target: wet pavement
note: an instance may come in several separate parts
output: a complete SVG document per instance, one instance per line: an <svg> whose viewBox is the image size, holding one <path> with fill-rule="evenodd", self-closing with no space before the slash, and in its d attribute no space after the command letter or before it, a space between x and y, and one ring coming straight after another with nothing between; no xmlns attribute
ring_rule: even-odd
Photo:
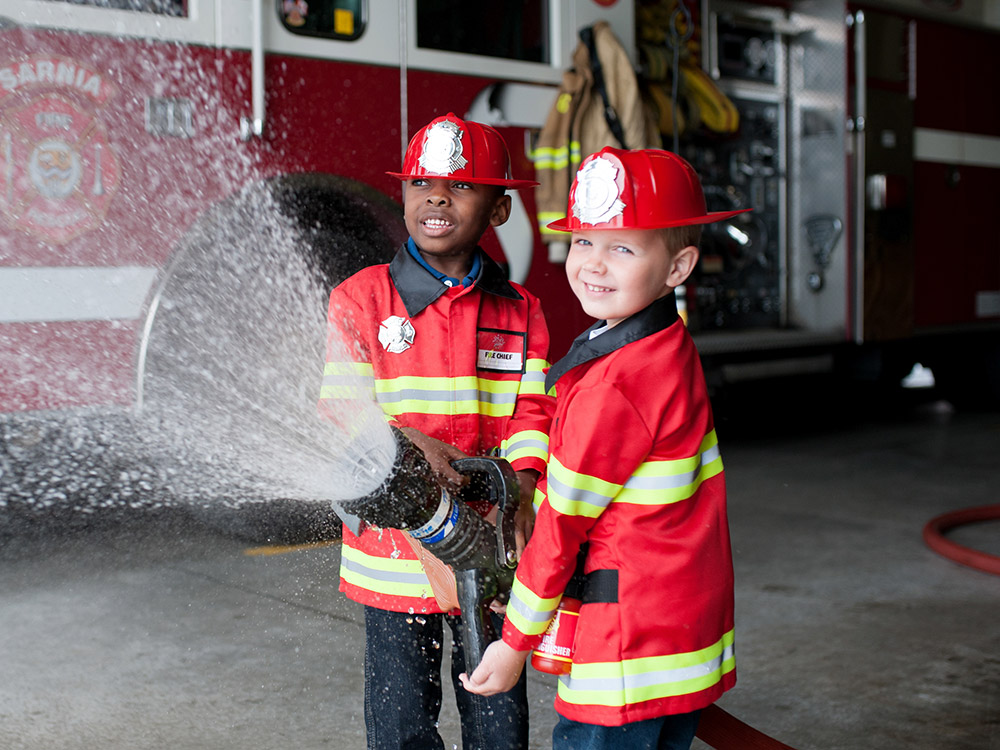
<svg viewBox="0 0 1000 750"><path fill-rule="evenodd" d="M927 399L882 410L874 417L794 410L782 421L765 412L728 409L720 414L719 431L728 476L737 586L737 686L719 704L744 721L798 750L878 748L1000 750L1000 578L954 563L927 549L920 536L925 522L946 511L996 503L1000 477L1000 413L957 414L945 404ZM268 547L264 539L241 538L184 511L164 510L59 522L0 519L0 748L7 750L325 748L364 748L361 677L363 642L361 609L337 592L338 544ZM550 747L554 678L529 673L533 748ZM952 536L967 545L1000 555L1000 522L957 529ZM441 726L446 748L461 746L453 700L446 697Z"/></svg>

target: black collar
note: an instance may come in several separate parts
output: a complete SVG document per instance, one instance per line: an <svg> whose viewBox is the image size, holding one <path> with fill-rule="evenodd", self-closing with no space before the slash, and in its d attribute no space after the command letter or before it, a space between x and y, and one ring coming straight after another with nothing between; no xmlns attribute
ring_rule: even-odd
<svg viewBox="0 0 1000 750"><path fill-rule="evenodd" d="M405 244L397 251L389 267L390 276L398 292L410 317L415 316L446 292L448 287L428 273L410 254ZM511 286L500 266L478 247L482 265L482 269L474 285L478 289L502 297L518 300L522 299L521 295Z"/></svg>
<svg viewBox="0 0 1000 750"><path fill-rule="evenodd" d="M574 367L610 353L628 344L669 327L679 318L675 294L671 293L656 300L642 310L630 316L611 329L593 339L589 338L591 332L604 326L606 321L598 321L575 339L567 354L550 368L545 380L545 391L549 392L559 378Z"/></svg>

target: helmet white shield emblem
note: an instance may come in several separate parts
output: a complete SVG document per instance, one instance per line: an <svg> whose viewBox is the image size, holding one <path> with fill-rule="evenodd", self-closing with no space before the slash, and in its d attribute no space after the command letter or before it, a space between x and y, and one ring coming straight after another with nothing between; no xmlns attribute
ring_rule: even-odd
<svg viewBox="0 0 1000 750"><path fill-rule="evenodd" d="M573 213L580 221L590 224L604 223L622 214L625 205L620 199L620 191L616 181L618 169L612 162L603 158L595 158L579 170L574 195Z"/></svg>
<svg viewBox="0 0 1000 750"><path fill-rule="evenodd" d="M462 132L458 125L449 121L443 121L432 126L427 133L419 161L421 167L429 172L447 175L465 167L468 162L463 155L462 138Z"/></svg>
<svg viewBox="0 0 1000 750"><path fill-rule="evenodd" d="M379 341L385 350L391 353L400 353L411 347L414 341L415 331L409 320L399 316L390 316L381 322L378 334Z"/></svg>

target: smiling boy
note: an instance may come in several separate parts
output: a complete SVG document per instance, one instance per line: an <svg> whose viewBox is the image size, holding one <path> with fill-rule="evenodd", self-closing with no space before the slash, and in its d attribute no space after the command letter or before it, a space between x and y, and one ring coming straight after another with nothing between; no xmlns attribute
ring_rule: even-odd
<svg viewBox="0 0 1000 750"><path fill-rule="evenodd" d="M551 621L585 543L584 586L570 673L560 677L555 707L560 718L553 734L553 748L689 748L701 711L735 683L732 563L728 528L724 473L698 352L677 312L673 290L687 279L697 261L701 224L727 219L741 211L708 213L698 177L687 162L668 151L604 149L584 160L571 188L568 217L549 226L573 234L565 273L584 310L599 321L575 340L568 354L548 371L546 387L558 387L547 471L538 488L544 495L531 539L518 566L501 640L491 644L474 674L460 677L468 690L485 696L507 689L520 676L525 661Z"/></svg>
<svg viewBox="0 0 1000 750"><path fill-rule="evenodd" d="M530 187L537 183L511 178L507 147L495 129L448 114L423 127L410 141L401 173L389 173L404 181L404 218L410 237L389 264L368 267L340 284L331 294L329 312L331 343L343 338L355 346L352 361L327 361L321 409L337 410L337 396L374 375L376 397L388 420L421 449L444 484L459 485L464 479L448 463L463 456L500 452L519 475L522 502L516 521L523 542L533 522L531 500L537 475L544 469L552 399L543 392L549 336L538 300L506 275L477 245L486 230L506 222L512 203L505 190ZM365 607L365 719L369 749L443 748L436 726L442 702L441 670L444 621L455 631L459 622L445 587L434 587L424 566L441 566L399 530L368 528L359 537L344 529L340 589ZM453 677L465 748L527 748L527 707L523 681L511 694L486 698L462 691L456 677L464 661L460 637L453 638Z"/></svg>

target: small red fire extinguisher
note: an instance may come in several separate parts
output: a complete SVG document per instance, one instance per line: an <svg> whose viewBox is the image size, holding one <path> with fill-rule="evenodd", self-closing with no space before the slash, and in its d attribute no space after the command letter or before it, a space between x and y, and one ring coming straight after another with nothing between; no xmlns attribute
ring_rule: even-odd
<svg viewBox="0 0 1000 750"><path fill-rule="evenodd" d="M554 616L537 649L532 652L531 665L539 671L556 675L567 674L571 671L575 633L581 603L580 599L564 595Z"/></svg>
<svg viewBox="0 0 1000 750"><path fill-rule="evenodd" d="M585 546L581 551L577 563L577 568L566 589L554 616L539 645L532 653L531 664L537 670L545 673L558 675L571 673L575 635L582 602L584 583L583 568L586 552Z"/></svg>

